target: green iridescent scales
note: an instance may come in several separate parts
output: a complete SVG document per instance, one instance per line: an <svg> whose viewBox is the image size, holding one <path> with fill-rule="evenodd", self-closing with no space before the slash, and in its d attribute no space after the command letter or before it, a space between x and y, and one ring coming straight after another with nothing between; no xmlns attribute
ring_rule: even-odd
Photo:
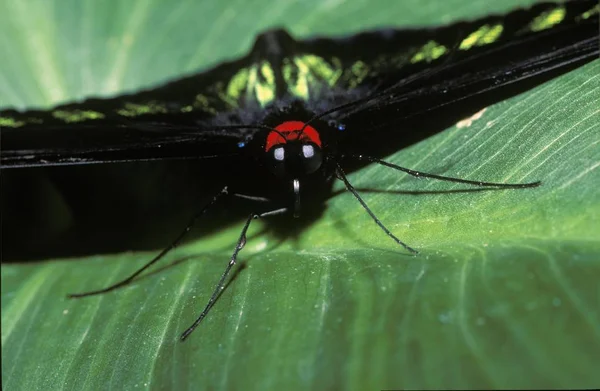
<svg viewBox="0 0 600 391"><path fill-rule="evenodd" d="M44 122L44 115L49 115L53 119L67 124L103 119L109 116L120 116L130 118L148 114L203 112L213 115L219 112L252 106L265 107L284 95L307 101L316 96L325 89L338 88L349 90L360 87L367 78L414 64L441 61L454 50L463 51L492 44L502 39L505 32L501 17L495 17L493 22L471 24L471 30L462 34L458 41L450 45L433 39L415 44L402 43L399 50L379 54L368 61L357 59L346 60L338 56L306 52L285 57L276 66L268 59L261 58L260 53L251 52L243 61L247 64L204 86L203 90L187 101L167 102L156 99L145 99L143 94L138 98L134 95L122 97L115 102L117 106L96 110L87 103L62 106L46 113L36 112L17 113L13 111L0 113L0 127L16 128L29 124L40 124ZM528 23L517 29L516 36L549 29L562 23L567 18L567 7L558 3L553 9L547 9L533 16ZM591 9L574 16L575 20L588 18L600 12L600 4ZM283 81L283 88L278 84L278 80Z"/></svg>

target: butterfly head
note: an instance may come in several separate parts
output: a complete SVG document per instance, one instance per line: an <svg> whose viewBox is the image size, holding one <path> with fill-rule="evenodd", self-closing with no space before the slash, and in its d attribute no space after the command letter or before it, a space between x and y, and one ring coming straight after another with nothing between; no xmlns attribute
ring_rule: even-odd
<svg viewBox="0 0 600 391"><path fill-rule="evenodd" d="M321 138L319 132L312 126L301 121L285 121L280 124L271 130L266 137L265 148L267 167L277 176L281 178L301 178L318 171L321 167L323 160L323 155Z"/></svg>

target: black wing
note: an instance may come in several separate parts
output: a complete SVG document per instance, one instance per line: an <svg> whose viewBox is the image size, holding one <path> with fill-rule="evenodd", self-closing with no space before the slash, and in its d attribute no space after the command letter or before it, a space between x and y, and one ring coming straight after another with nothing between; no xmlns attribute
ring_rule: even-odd
<svg viewBox="0 0 600 391"><path fill-rule="evenodd" d="M329 116L353 124L347 133L349 143L364 147L378 130L388 131L405 119L445 109L449 105L476 97L478 105L485 105L486 99L499 100L498 89L519 86L512 94L527 86L524 80L539 81L541 76L552 76L598 57L598 4L594 0L538 4L529 9L433 29L403 30L384 30L356 35L348 38L295 40L283 30L275 30L259 36L251 52L244 58L154 89L110 99L91 99L81 103L63 105L52 110L19 112L12 110L0 112L2 131L1 168L43 165L81 164L160 159L222 157L238 153L237 143L253 137L255 128L227 128L222 125L241 124L260 124L264 116L262 109L295 99L304 101L309 108L318 113L342 106ZM393 150L401 147L393 143L388 143Z"/></svg>
<svg viewBox="0 0 600 391"><path fill-rule="evenodd" d="M519 10L504 16L494 16L469 23L461 23L430 32L429 47L455 47L419 70L414 63L395 71L391 70L382 78L375 77L369 82L378 86L372 98L338 112L337 119L350 125L346 133L346 148L359 147L361 152L369 154L369 143L382 155L400 149L399 143L410 144L448 126L490 104L522 92L536 85L598 58L600 54L598 32L600 6L594 1L576 1L563 4L541 4L526 10ZM387 151L382 150L381 136L389 146ZM411 58L425 58L426 54L417 53Z"/></svg>
<svg viewBox="0 0 600 391"><path fill-rule="evenodd" d="M224 98L221 90L225 82L235 77L236 70L253 60L251 55L241 60L221 65L207 72L179 80L154 89L108 99L89 99L81 103L72 103L59 106L49 110L31 110L23 112L8 110L0 111L0 125L2 129L2 140L0 161L2 168L68 165L154 160L223 157L238 154L237 143L253 136L255 129L224 129L214 125L227 123L227 116L218 113L230 114L237 110L236 105Z"/></svg>
<svg viewBox="0 0 600 391"><path fill-rule="evenodd" d="M142 120L130 121L120 118L67 125L49 124L30 125L20 129L2 129L1 168L71 165L173 159L193 159L226 158L240 154L237 143L253 135L254 129L242 129L228 130L204 127L195 123L195 119L183 114L174 115L146 116Z"/></svg>

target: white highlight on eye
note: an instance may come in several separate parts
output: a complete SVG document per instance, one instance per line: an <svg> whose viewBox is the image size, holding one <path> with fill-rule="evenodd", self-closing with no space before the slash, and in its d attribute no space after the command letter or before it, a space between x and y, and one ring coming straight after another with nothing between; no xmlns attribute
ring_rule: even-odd
<svg viewBox="0 0 600 391"><path fill-rule="evenodd" d="M305 158L309 158L313 157L315 153L314 148L312 145L303 145L302 147L302 151Z"/></svg>
<svg viewBox="0 0 600 391"><path fill-rule="evenodd" d="M284 159L284 148L282 147L276 147L274 151L274 155L275 159L279 161L283 161Z"/></svg>

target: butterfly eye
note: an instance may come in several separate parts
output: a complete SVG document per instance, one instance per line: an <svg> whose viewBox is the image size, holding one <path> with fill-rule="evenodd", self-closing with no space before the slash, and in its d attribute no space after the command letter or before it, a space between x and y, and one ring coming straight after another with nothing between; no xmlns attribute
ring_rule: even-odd
<svg viewBox="0 0 600 391"><path fill-rule="evenodd" d="M302 163L302 174L310 174L316 171L321 167L323 158L322 151L318 146L313 143L307 143L302 145L301 155Z"/></svg>
<svg viewBox="0 0 600 391"><path fill-rule="evenodd" d="M285 149L285 144L281 144L271 148L271 150L267 152L266 159L266 164L272 173L278 177L282 178L286 177L287 172L286 167L286 159L288 154Z"/></svg>
<svg viewBox="0 0 600 391"><path fill-rule="evenodd" d="M283 162L285 158L285 151L283 147L276 147L275 149L274 147L273 154L274 158L276 161Z"/></svg>
<svg viewBox="0 0 600 391"><path fill-rule="evenodd" d="M303 145L302 150L302 151L304 158L311 158L315 155L315 151L313 146L309 144L305 145Z"/></svg>
<svg viewBox="0 0 600 391"><path fill-rule="evenodd" d="M295 141L297 142L290 142L273 147L267 154L267 165L274 174L281 178L301 178L316 171L321 167L323 159L323 154L321 148L316 144L309 142L304 143Z"/></svg>

